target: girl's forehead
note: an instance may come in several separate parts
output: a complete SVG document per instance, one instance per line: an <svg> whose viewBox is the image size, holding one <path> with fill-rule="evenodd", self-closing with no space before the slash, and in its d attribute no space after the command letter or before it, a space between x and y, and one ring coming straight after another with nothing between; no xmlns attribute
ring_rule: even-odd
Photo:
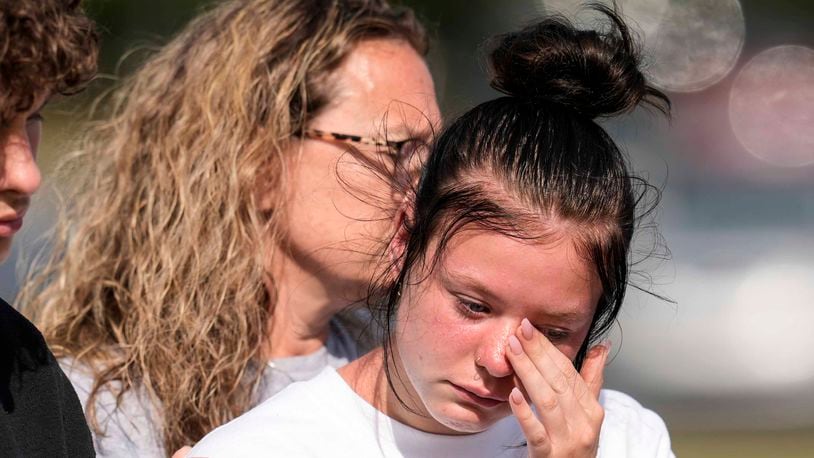
<svg viewBox="0 0 814 458"><path fill-rule="evenodd" d="M575 319L590 315L602 292L601 283L593 265L580 256L574 240L568 237L544 241L525 240L488 230L461 232L452 237L436 267L440 279L450 287L465 289L495 303L509 307L520 306L531 311L556 314Z"/></svg>

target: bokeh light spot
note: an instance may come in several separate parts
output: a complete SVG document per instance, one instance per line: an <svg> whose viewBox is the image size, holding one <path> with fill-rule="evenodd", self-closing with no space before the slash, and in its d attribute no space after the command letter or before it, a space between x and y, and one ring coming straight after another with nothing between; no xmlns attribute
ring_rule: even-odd
<svg viewBox="0 0 814 458"><path fill-rule="evenodd" d="M645 70L654 85L666 90L676 92L693 92L705 89L717 83L733 70L740 55L745 38L745 24L741 3L737 0L619 0L617 3L623 15L635 31L642 35L647 66ZM581 25L591 26L598 17L581 7L586 2L571 0L542 0L545 13L559 13L574 20Z"/></svg>
<svg viewBox="0 0 814 458"><path fill-rule="evenodd" d="M742 9L738 0L692 0L690 1L671 1L661 20L659 27L646 38L645 49L652 63L648 71L654 83L664 89L675 92L690 92L702 90L715 84L729 74L736 64L741 52L745 37L745 24Z"/></svg>
<svg viewBox="0 0 814 458"><path fill-rule="evenodd" d="M788 45L772 48L757 55L744 66L736 78L731 91L729 111L730 120L734 133L745 149L758 158L775 165L789 167L798 167L814 163L814 50L801 46Z"/></svg>
<svg viewBox="0 0 814 458"><path fill-rule="evenodd" d="M656 31L669 4L669 0L617 0L617 5L625 18L635 30L649 36ZM593 27L597 19L601 21L602 17L585 7L586 1L568 0L542 0L542 13L547 14L561 14L583 27ZM610 1L600 2L612 7Z"/></svg>

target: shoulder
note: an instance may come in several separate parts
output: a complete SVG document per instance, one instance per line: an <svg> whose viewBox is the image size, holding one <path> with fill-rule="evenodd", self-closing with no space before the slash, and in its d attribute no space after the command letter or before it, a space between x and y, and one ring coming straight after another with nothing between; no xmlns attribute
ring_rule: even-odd
<svg viewBox="0 0 814 458"><path fill-rule="evenodd" d="M338 426L332 412L341 409L342 401L336 398L341 389L337 382L343 382L334 369L327 368L312 380L293 383L274 396L246 413L206 435L194 448L188 457L206 456L211 457L227 456L234 457L263 455L272 450L279 456L289 456L327 452L321 448L329 444L336 445Z"/></svg>
<svg viewBox="0 0 814 458"><path fill-rule="evenodd" d="M63 357L58 359L58 363L73 386L84 407L85 403L85 399L89 393L93 385L94 380L92 367L86 364L81 363L70 357Z"/></svg>
<svg viewBox="0 0 814 458"><path fill-rule="evenodd" d="M4 301L0 300L0 362L0 402L5 411L10 412L16 409L15 403L22 405L33 402L38 406L47 399L56 399L63 387L64 379L54 358L37 328L21 314Z"/></svg>
<svg viewBox="0 0 814 458"><path fill-rule="evenodd" d="M50 353L41 334L35 326L20 313L5 301L0 298L0 342L6 356L13 356L19 363L42 363L51 363Z"/></svg>
<svg viewBox="0 0 814 458"><path fill-rule="evenodd" d="M644 407L636 400L632 397L624 393L614 390L602 389L600 395L600 402L605 410L605 417L612 420L613 424L642 427L648 429L653 429L661 431L666 431L666 427L662 419L654 412Z"/></svg>
<svg viewBox="0 0 814 458"><path fill-rule="evenodd" d="M605 416L601 430L599 457L627 456L632 457L654 457L661 458L673 457L668 430L664 422L658 414L644 407L637 401L629 395L613 390L602 390L600 396L600 402L605 410Z"/></svg>
<svg viewBox="0 0 814 458"><path fill-rule="evenodd" d="M90 437L83 413L73 389L63 373L41 334L31 322L5 302L0 299L0 429L12 437L19 436L27 439L16 443L24 446L23 453L45 455L66 453L72 456L89 456L93 453ZM6 444L9 449L0 444L0 456L4 451L11 453L14 449L15 440Z"/></svg>
<svg viewBox="0 0 814 458"><path fill-rule="evenodd" d="M78 361L69 357L59 358L59 363L75 390L84 411L89 414L92 409L95 422L91 422L91 431L98 456L158 456L165 455L160 434L161 422L160 410L151 401L142 389L128 390L119 397L120 386L116 383L109 383L100 387L95 396L91 399L96 380L96 368L88 363Z"/></svg>

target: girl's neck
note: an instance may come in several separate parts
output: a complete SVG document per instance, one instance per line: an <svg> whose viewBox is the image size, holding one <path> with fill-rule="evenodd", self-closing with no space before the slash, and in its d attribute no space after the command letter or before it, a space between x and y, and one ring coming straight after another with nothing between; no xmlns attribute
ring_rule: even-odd
<svg viewBox="0 0 814 458"><path fill-rule="evenodd" d="M383 349L380 347L343 367L338 370L339 374L358 395L378 410L394 420L418 430L430 433L448 435L460 435L461 433L445 427L430 416L408 379L402 367L392 361L398 360L397 351L390 360L389 367L392 383L392 387L384 372L385 359ZM398 397L394 391L398 391Z"/></svg>

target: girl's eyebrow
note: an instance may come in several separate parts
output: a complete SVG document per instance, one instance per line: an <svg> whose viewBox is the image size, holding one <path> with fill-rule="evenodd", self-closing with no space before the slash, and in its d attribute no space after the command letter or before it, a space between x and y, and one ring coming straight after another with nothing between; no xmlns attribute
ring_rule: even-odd
<svg viewBox="0 0 814 458"><path fill-rule="evenodd" d="M475 277L466 273L460 272L453 272L448 269L444 268L442 269L443 276L456 283L460 284L486 298L491 302L494 301L501 302L499 297L493 293L480 281Z"/></svg>

